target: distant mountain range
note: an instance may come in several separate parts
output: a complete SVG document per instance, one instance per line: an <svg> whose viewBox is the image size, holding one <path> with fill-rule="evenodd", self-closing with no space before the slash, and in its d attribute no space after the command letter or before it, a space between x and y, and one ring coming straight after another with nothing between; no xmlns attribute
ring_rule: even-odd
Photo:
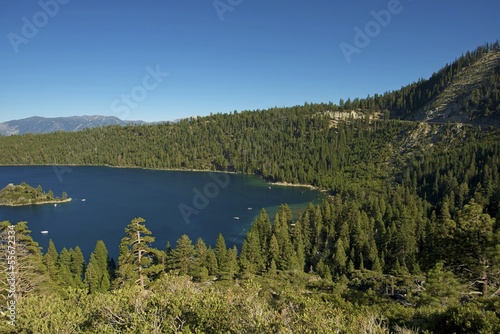
<svg viewBox="0 0 500 334"><path fill-rule="evenodd" d="M64 117L48 118L36 116L23 119L9 121L0 123L0 135L11 135L31 133L37 134L42 133L48 133L58 131L65 131L69 132L82 130L88 128L92 128L113 125L118 125L122 126L132 124L144 124L147 122L141 121L132 121L122 120L114 116L106 116L92 115L90 116L80 116Z"/></svg>

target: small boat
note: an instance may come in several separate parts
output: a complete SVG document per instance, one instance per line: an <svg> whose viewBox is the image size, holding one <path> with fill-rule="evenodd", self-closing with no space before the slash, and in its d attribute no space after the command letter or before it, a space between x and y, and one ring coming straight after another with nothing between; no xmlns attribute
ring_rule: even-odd
<svg viewBox="0 0 500 334"><path fill-rule="evenodd" d="M252 207L248 207L248 210L252 210Z"/></svg>
<svg viewBox="0 0 500 334"><path fill-rule="evenodd" d="M80 200L83 202L84 202L87 200L85 199Z"/></svg>
<svg viewBox="0 0 500 334"><path fill-rule="evenodd" d="M235 220L239 220L240 218L236 216L234 218Z"/></svg>
<svg viewBox="0 0 500 334"><path fill-rule="evenodd" d="M41 231L42 234L46 234L49 232L46 230Z"/></svg>
<svg viewBox="0 0 500 334"><path fill-rule="evenodd" d="M57 204L54 204L54 207L57 207Z"/></svg>
<svg viewBox="0 0 500 334"><path fill-rule="evenodd" d="M271 189L271 187L268 187L268 189Z"/></svg>

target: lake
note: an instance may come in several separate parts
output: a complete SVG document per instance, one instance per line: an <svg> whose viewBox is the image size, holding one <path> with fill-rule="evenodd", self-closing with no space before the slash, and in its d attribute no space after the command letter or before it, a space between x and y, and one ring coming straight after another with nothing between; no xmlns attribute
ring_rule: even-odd
<svg viewBox="0 0 500 334"><path fill-rule="evenodd" d="M174 248L176 241L182 234L187 234L195 242L199 236L209 245L214 246L217 235L222 232L228 246L237 245L239 250L245 235L262 208L266 209L272 221L280 204L287 203L292 210L295 218L310 203L319 204L325 196L321 192L306 188L271 185L254 176L220 173L150 170L143 169L76 166L2 166L0 170L0 189L11 183L18 184L25 182L34 187L41 185L44 191L52 190L57 197L65 190L73 200L69 203L26 206L22 207L0 207L0 221L8 220L12 223L27 221L32 236L46 251L49 239L53 240L59 253L63 247L69 248L80 247L87 259L99 239L104 241L111 256L117 260L118 246L124 235L124 229L135 216L146 219L146 225L156 239L154 246L164 250L168 240ZM42 234L45 229L48 233Z"/></svg>

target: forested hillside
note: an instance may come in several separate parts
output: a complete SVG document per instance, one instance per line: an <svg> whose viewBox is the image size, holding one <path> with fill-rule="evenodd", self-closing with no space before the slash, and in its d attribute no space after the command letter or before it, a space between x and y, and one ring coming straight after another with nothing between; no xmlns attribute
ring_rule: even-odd
<svg viewBox="0 0 500 334"><path fill-rule="evenodd" d="M392 118L427 121L440 123L455 122L490 125L494 124L500 125L500 45L498 41L492 44L486 44L473 51L467 52L453 62L445 66L427 79L421 79L400 89L360 99L341 101L340 106L343 110L361 109L366 110L388 110Z"/></svg>
<svg viewBox="0 0 500 334"><path fill-rule="evenodd" d="M390 113L409 115L439 96L460 70L499 50L498 43L469 53L428 80L406 87L402 91L364 100L301 106L219 114L167 124L99 128L78 132L0 137L0 164L100 165L174 169L218 170L259 175L267 180L315 185L329 193L329 199L317 206L311 205L294 221L286 203L273 218L263 209L247 234L241 249L227 248L222 234L217 240L192 240L186 235L162 249L151 248L154 238L141 217L125 223L119 259L109 259L105 244L100 240L87 263L78 247L58 251L53 242L44 255L30 236L27 223L2 223L1 264L7 267L10 235L15 234L18 271L16 275L17 327L1 324L6 332L45 333L63 332L124 333L256 332L260 333L379 332L495 333L500 331L500 134L499 128L455 123L432 123L389 119ZM2 271L3 299L10 302L8 274ZM493 109L498 111L498 101L492 99Z"/></svg>

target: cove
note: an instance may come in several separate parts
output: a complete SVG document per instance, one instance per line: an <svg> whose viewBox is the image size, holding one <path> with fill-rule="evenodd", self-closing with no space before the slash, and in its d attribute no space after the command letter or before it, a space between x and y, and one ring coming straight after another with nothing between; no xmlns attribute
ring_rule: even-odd
<svg viewBox="0 0 500 334"><path fill-rule="evenodd" d="M27 221L32 237L46 251L49 239L53 240L59 253L63 247L72 248L78 245L88 260L97 240L103 240L111 257L117 261L118 247L126 227L135 216L146 219L146 226L156 239L153 247L164 250L168 241L173 248L177 239L183 234L187 234L194 243L199 236L209 245L214 246L217 235L222 232L228 247L236 245L239 250L245 235L262 208L266 209L272 221L280 204L287 203L292 210L295 220L309 203L319 204L325 196L319 191L301 187L289 187L269 184L254 176L222 173L154 170L123 168L76 166L1 166L0 171L0 188L10 183L19 184L23 181L34 187L41 185L44 190L52 190L57 197L65 190L73 200L68 203L53 205L39 205L19 207L0 207L0 221L8 220L12 223ZM49 231L45 235L40 231Z"/></svg>

